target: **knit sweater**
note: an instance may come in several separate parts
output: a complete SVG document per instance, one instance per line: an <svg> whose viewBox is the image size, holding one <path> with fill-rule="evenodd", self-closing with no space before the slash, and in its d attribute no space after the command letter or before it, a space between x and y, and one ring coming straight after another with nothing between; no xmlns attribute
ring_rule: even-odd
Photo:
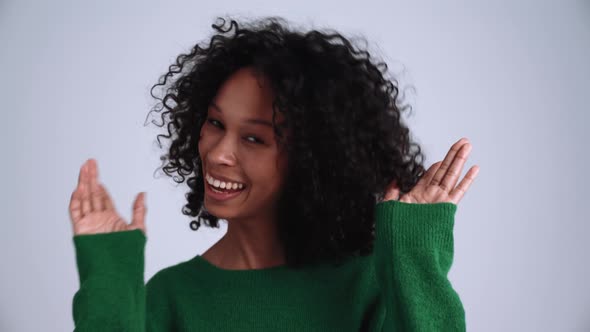
<svg viewBox="0 0 590 332"><path fill-rule="evenodd" d="M465 331L465 313L460 299L447 277L453 260L453 230L456 205L448 202L427 204L404 203L397 201L378 202L375 208L375 245L371 255L349 258L341 266L323 265L293 269L285 265L252 270L228 270L215 266L199 255L159 271L144 284L144 248L147 240L142 231L137 230L73 236L80 286L73 298L73 317L76 331L258 331Z"/></svg>

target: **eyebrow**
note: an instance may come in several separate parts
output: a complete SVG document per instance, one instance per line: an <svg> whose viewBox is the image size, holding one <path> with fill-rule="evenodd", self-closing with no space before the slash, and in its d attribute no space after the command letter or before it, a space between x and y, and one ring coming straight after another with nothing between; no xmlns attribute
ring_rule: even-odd
<svg viewBox="0 0 590 332"><path fill-rule="evenodd" d="M268 126L272 128L273 127L272 123L265 120L259 119L255 119L251 118L253 119L247 119L246 122L252 124ZM221 113L222 111L220 107L213 102L211 102L211 106L217 111Z"/></svg>

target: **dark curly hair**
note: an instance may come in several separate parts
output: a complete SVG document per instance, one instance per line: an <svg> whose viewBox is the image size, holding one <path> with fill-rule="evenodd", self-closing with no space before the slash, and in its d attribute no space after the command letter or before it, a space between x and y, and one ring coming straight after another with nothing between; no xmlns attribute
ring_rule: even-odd
<svg viewBox="0 0 590 332"><path fill-rule="evenodd" d="M208 107L222 83L238 69L248 66L269 79L274 94L273 119L275 139L286 144L289 163L288 174L278 206L278 225L280 241L284 246L287 264L292 267L331 261L338 264L348 257L369 255L373 250L375 204L382 200L388 184L395 179L402 194L411 190L425 171L422 164L424 157L418 144L411 142L409 130L401 118L401 112L412 108L401 103L396 79L386 79L388 65L382 62L374 62L367 50L361 50L348 39L333 30L295 31L283 17L267 17L239 25L235 20L219 18L212 26L215 31L207 45L195 45L188 54L180 54L168 70L150 90L153 97L160 101L150 112L166 110L161 115L162 122L159 127L167 126L167 135L156 135L171 140L168 153L161 157L163 171L178 183L186 182L190 190L186 195L187 203L182 210L183 214L198 218L191 223L200 227L202 220L208 227L219 227L218 218L204 210L204 184L198 147L199 129L206 119ZM283 129L275 123L276 111L282 112L292 135L287 142L283 142ZM164 98L156 97L152 91L159 86L166 87ZM170 79L179 73L177 80Z"/></svg>

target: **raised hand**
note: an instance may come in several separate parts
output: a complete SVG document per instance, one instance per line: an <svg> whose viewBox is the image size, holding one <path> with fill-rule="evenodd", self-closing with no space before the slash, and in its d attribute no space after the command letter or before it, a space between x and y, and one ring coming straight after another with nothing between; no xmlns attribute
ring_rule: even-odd
<svg viewBox="0 0 590 332"><path fill-rule="evenodd" d="M457 185L458 180L472 147L467 138L462 138L451 147L444 160L433 164L421 178L412 190L399 198L399 188L393 180L389 185L385 195L383 201L396 200L407 203L420 203L425 204L429 203L448 202L458 204L479 172L479 166L475 165L471 167L461 182Z"/></svg>
<svg viewBox="0 0 590 332"><path fill-rule="evenodd" d="M140 229L146 234L145 221L145 215L146 211L145 202L145 193L140 193L137 195L133 205L133 215L131 224L128 224L118 213L115 208L111 198L103 185L98 182L98 168L95 159L89 159L82 166L80 170L78 184L71 196L69 207L69 212L73 228L74 235L104 233Z"/></svg>

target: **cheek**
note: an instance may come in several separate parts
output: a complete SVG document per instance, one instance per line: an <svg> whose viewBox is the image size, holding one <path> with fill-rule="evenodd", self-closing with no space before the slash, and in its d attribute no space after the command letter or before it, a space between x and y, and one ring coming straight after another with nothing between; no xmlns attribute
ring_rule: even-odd
<svg viewBox="0 0 590 332"><path fill-rule="evenodd" d="M207 138L210 136L207 134L207 130L202 127L200 131L199 132L199 136L198 145L199 153L201 154L204 152L207 145Z"/></svg>
<svg viewBox="0 0 590 332"><path fill-rule="evenodd" d="M202 137L202 135L199 139L198 146L198 151L201 158L202 160L204 149L204 143Z"/></svg>
<svg viewBox="0 0 590 332"><path fill-rule="evenodd" d="M275 192L280 191L285 179L286 167L286 161L276 159L276 157L270 157L266 158L258 158L252 161L251 165L253 165L251 171L257 182L263 186L267 190Z"/></svg>
<svg viewBox="0 0 590 332"><path fill-rule="evenodd" d="M199 132L199 140L200 140L204 137L206 130L205 124L204 124L200 127Z"/></svg>

